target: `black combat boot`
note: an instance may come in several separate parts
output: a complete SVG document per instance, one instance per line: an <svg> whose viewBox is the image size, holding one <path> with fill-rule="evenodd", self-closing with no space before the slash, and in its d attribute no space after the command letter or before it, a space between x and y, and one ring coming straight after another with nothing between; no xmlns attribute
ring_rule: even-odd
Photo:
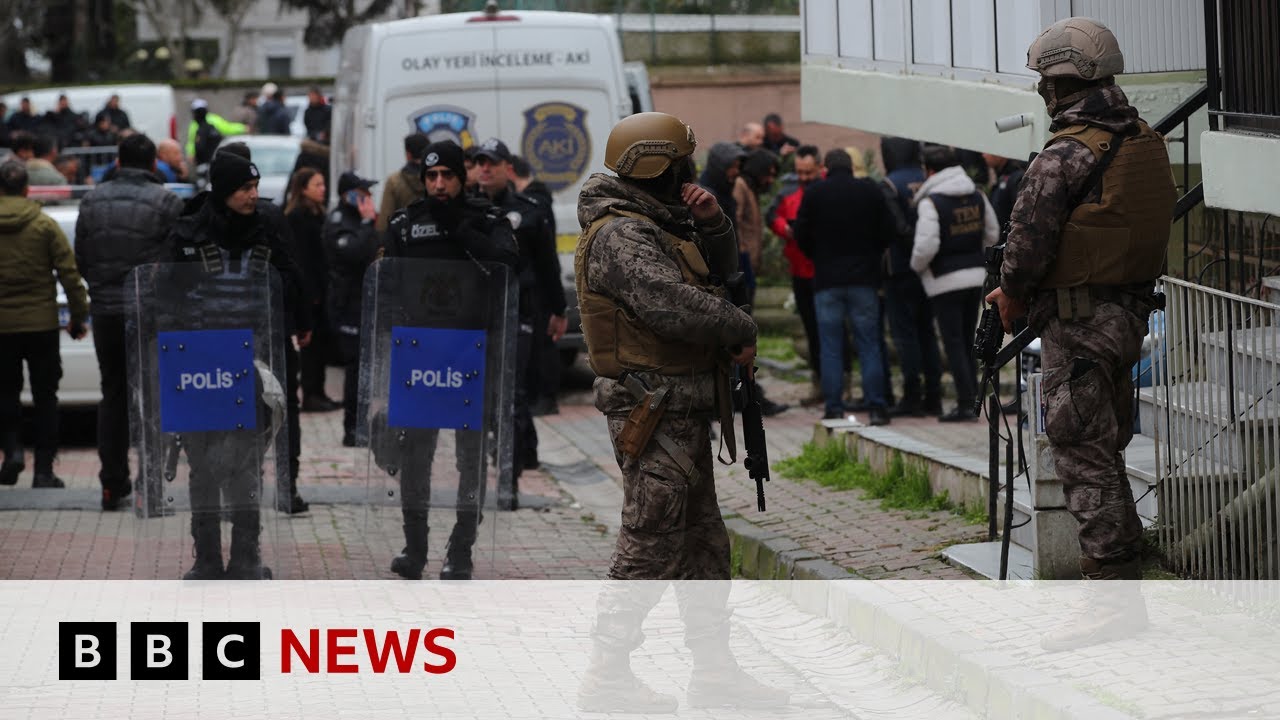
<svg viewBox="0 0 1280 720"><path fill-rule="evenodd" d="M183 580L215 580L222 579L224 574L221 547L220 528L216 517L205 513L192 515L193 556L195 560L192 568L183 576Z"/></svg>
<svg viewBox="0 0 1280 720"><path fill-rule="evenodd" d="M272 579L271 569L262 563L260 545L260 534L261 530L255 516L253 523L242 521L233 524L230 556L224 577L230 580L267 580Z"/></svg>
<svg viewBox="0 0 1280 720"><path fill-rule="evenodd" d="M392 560L390 571L410 580L422 580L423 571L427 563L428 535L429 531L426 513L411 513L405 512L403 530L406 544L401 553Z"/></svg>
<svg viewBox="0 0 1280 720"><path fill-rule="evenodd" d="M14 485L25 468L24 452L20 442L19 433L10 431L0 436L0 446L3 450L4 461L0 466L0 485Z"/></svg>
<svg viewBox="0 0 1280 720"><path fill-rule="evenodd" d="M457 512L457 519L448 542L446 552L446 561L440 572L440 580L471 580L473 571L472 548L476 540L480 513L470 510Z"/></svg>

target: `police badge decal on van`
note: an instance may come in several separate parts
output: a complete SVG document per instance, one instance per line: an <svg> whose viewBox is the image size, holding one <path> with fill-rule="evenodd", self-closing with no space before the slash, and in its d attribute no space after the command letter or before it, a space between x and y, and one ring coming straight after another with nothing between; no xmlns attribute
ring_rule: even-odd
<svg viewBox="0 0 1280 720"><path fill-rule="evenodd" d="M409 119L411 127L426 135L431 142L451 140L464 149L469 148L475 144L475 137L471 127L475 115L466 110L455 106L438 105L426 107L412 113Z"/></svg>
<svg viewBox="0 0 1280 720"><path fill-rule="evenodd" d="M557 192L574 184L582 175L591 156L591 142L585 127L586 110L566 102L549 102L534 106L525 111L525 125L521 145L523 154L530 164L535 177L545 183L552 192Z"/></svg>

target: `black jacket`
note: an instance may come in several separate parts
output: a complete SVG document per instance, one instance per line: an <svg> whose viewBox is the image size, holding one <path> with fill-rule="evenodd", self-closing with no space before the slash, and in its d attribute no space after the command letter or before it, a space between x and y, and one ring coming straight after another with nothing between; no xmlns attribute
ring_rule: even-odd
<svg viewBox="0 0 1280 720"><path fill-rule="evenodd" d="M376 258L380 246L378 234L372 220L366 221L360 215L358 209L343 201L336 209L330 212L323 228L322 239L329 276L327 299L328 316L339 332L350 335L358 332L362 319L363 279L366 269Z"/></svg>
<svg viewBox="0 0 1280 720"><path fill-rule="evenodd" d="M263 246L270 250L270 262L280 276L284 315L284 325L287 335L312 330L312 315L304 294L301 272L293 256L287 227L278 208L264 208L270 202L260 201L256 212L249 216L234 216L224 207L218 208L207 191L188 200L183 214L174 225L168 241L172 247L175 261L196 262L201 260L201 247L208 243L227 251L233 263L239 261L252 247ZM214 307L205 312L218 312Z"/></svg>
<svg viewBox="0 0 1280 720"><path fill-rule="evenodd" d="M257 133L268 135L290 135L290 119L287 108L280 102L270 98L260 106L257 121Z"/></svg>
<svg viewBox="0 0 1280 720"><path fill-rule="evenodd" d="M747 156L745 152L737 143L719 142L713 145L709 152L706 165L699 179L699 184L713 193L726 217L733 221L737 216L737 205L733 195L733 181L729 180L726 171L734 162Z"/></svg>
<svg viewBox="0 0 1280 720"><path fill-rule="evenodd" d="M1008 226L1021 182L1026 170L1026 164L1015 160L1008 160L1005 165L999 172L995 184L992 188L989 198L1000 228L1000 239L1002 243L1006 238L1008 233Z"/></svg>
<svg viewBox="0 0 1280 720"><path fill-rule="evenodd" d="M169 260L172 254L166 243L173 227L183 210L183 201L165 188L154 174L140 169L120 168L111 180L98 186L85 196L79 206L74 245L77 265L90 287L92 311L95 315L121 315L125 313L124 284L128 273L136 266Z"/></svg>
<svg viewBox="0 0 1280 720"><path fill-rule="evenodd" d="M308 138L314 141L327 143L331 125L332 105L308 105L305 111L303 119Z"/></svg>
<svg viewBox="0 0 1280 720"><path fill-rule="evenodd" d="M896 230L883 192L871 180L854 178L850 169L834 168L829 171L826 178L813 184L806 189L793 227L799 248L815 263L814 290L847 286L876 286L880 284L883 251Z"/></svg>
<svg viewBox="0 0 1280 720"><path fill-rule="evenodd" d="M104 107L101 112L106 113L112 125L118 130L129 129L131 125L128 114L121 108Z"/></svg>
<svg viewBox="0 0 1280 720"><path fill-rule="evenodd" d="M513 268L518 266L520 258L515 238L508 221L501 210L484 198L458 198L442 208L425 198L394 212L388 223L386 255L396 257L455 260L474 260L480 262L499 262Z"/></svg>
<svg viewBox="0 0 1280 720"><path fill-rule="evenodd" d="M299 206L286 216L293 242L294 254L301 270L305 294L313 304L323 302L328 284L328 264L326 259L322 235L325 222L325 214L313 212L303 207Z"/></svg>
<svg viewBox="0 0 1280 720"><path fill-rule="evenodd" d="M541 314L565 315L566 303L563 285L560 281L560 263L556 252L554 223L551 205L534 196L516 192L510 187L493 199L493 203L506 214L511 223L519 251L520 260L517 270L520 287L520 318L522 322L530 322Z"/></svg>

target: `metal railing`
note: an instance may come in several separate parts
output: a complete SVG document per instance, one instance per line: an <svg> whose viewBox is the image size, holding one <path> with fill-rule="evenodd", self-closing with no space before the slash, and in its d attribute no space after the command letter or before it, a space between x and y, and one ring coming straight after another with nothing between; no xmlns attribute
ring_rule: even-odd
<svg viewBox="0 0 1280 720"><path fill-rule="evenodd" d="M1207 73L1211 95L1210 114L1211 129L1237 129L1280 134L1280 70L1275 59L1280 56L1280 11L1274 0L1205 0L1207 48Z"/></svg>
<svg viewBox="0 0 1280 720"><path fill-rule="evenodd" d="M1167 299L1165 328L1153 352L1154 387L1141 391L1139 413L1144 430L1151 428L1156 439L1160 536L1167 560L1179 574L1206 579L1280 579L1280 400L1280 306L1166 277L1163 284Z"/></svg>
<svg viewBox="0 0 1280 720"><path fill-rule="evenodd" d="M117 146L99 146L95 147L68 147L63 149L59 156L78 158L80 163L80 180L91 179L95 182L100 182L105 174L115 163L118 152Z"/></svg>

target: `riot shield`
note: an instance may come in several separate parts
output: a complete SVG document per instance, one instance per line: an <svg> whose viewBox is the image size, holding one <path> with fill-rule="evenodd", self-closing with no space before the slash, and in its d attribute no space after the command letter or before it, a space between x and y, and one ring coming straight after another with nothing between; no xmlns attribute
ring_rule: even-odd
<svg viewBox="0 0 1280 720"><path fill-rule="evenodd" d="M385 258L374 263L365 274L362 332L360 427L358 437L368 446L366 535L378 575L416 579L427 576L455 579L495 576L499 494L511 492L513 472L512 418L517 296L514 276L506 266L490 263L399 258Z"/></svg>
<svg viewBox="0 0 1280 720"><path fill-rule="evenodd" d="M276 504L278 495L288 498L288 449L285 407L285 344L280 276L263 259L251 254L238 261L214 253L200 262L156 264L135 268L127 279L130 429L140 465L135 490L135 579L263 579L285 575L277 562Z"/></svg>

